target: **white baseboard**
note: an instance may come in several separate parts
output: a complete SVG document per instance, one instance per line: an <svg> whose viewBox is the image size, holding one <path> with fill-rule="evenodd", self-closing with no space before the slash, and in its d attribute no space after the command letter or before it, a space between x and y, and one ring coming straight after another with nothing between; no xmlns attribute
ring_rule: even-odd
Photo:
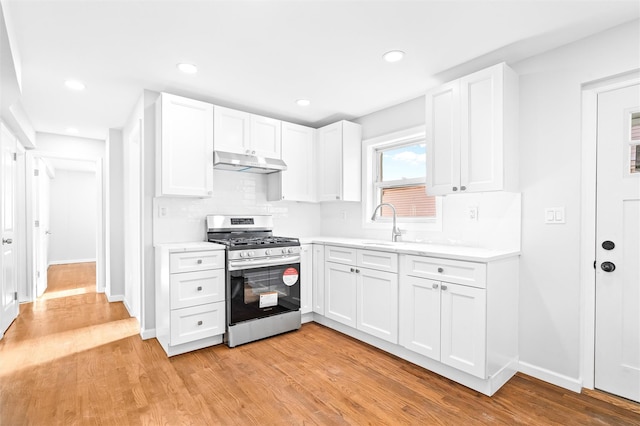
<svg viewBox="0 0 640 426"><path fill-rule="evenodd" d="M112 303L113 302L124 302L124 295L110 295L105 293L105 294L107 298L108 302Z"/></svg>
<svg viewBox="0 0 640 426"><path fill-rule="evenodd" d="M538 379L575 392L580 393L582 389L582 380L580 379L573 378L557 373L541 367L535 366L526 362L520 361L518 370L523 373Z"/></svg>
<svg viewBox="0 0 640 426"><path fill-rule="evenodd" d="M47 266L58 265L68 264L81 263L96 262L95 258L91 259L80 259L66 260L50 261Z"/></svg>
<svg viewBox="0 0 640 426"><path fill-rule="evenodd" d="M146 340L157 337L156 336L156 330L154 329L142 330L141 328L140 335L143 340Z"/></svg>

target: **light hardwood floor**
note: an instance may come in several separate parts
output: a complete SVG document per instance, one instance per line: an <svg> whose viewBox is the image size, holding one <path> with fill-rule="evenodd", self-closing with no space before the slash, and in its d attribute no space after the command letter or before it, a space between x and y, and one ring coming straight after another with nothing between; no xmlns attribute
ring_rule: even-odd
<svg viewBox="0 0 640 426"><path fill-rule="evenodd" d="M111 424L135 425L139 424L318 425L373 424L466 425L481 424L640 425L640 411L637 404L628 403L621 408L601 398L571 392L519 374L490 398L341 334L316 324L306 324L300 330L231 349L221 345L168 359L155 339L142 341L137 332L137 321L129 317L122 303L108 303L104 295L95 293L95 263L51 266L47 293L36 302L22 305L19 316L0 342L0 425Z"/></svg>

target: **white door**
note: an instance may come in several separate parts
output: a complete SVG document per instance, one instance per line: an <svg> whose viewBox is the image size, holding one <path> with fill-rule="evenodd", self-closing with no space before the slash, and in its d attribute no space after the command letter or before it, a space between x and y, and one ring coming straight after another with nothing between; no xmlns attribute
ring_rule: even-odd
<svg viewBox="0 0 640 426"><path fill-rule="evenodd" d="M251 114L249 113L218 106L214 106L214 150L242 154L246 154L250 153L251 124Z"/></svg>
<svg viewBox="0 0 640 426"><path fill-rule="evenodd" d="M34 180L34 193L36 197L34 207L36 214L36 220L34 224L34 231L36 254L35 259L36 279L36 297L40 297L46 290L48 286L47 276L48 270L48 266L50 234L49 230L50 194L50 180L44 160L39 158L35 160L36 166Z"/></svg>
<svg viewBox="0 0 640 426"><path fill-rule="evenodd" d="M15 234L15 203L16 169L15 155L16 151L16 140L4 125L0 125L0 174L1 178L0 191L0 199L2 203L0 210L0 230L2 241L0 256L0 268L2 272L0 283L1 287L0 295L2 299L0 318L0 336L2 336L11 323L16 319L18 312L16 266L17 256L14 242Z"/></svg>
<svg viewBox="0 0 640 426"><path fill-rule="evenodd" d="M597 172L597 201L596 308L595 388L640 402L640 85L635 85L603 93L598 95Z"/></svg>

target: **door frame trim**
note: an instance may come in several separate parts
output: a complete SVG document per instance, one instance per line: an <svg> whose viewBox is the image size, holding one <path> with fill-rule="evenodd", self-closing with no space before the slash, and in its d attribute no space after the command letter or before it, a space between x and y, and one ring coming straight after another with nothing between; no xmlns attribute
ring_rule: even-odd
<svg viewBox="0 0 640 426"><path fill-rule="evenodd" d="M582 85L582 127L581 162L582 166L581 177L581 224L580 265L581 301L580 327L581 331L580 370L582 387L589 389L594 389L595 377L595 325L596 279L594 267L596 240L596 215L597 201L596 197L597 147L597 100L598 94L630 86L636 84L640 84L640 68L628 72L586 83Z"/></svg>
<svg viewBox="0 0 640 426"><path fill-rule="evenodd" d="M79 161L95 164L96 184L97 198L96 211L96 293L105 293L105 282L104 278L105 274L105 233L106 213L104 210L104 170L102 158L89 158L78 156L63 155L53 152L33 150L26 150L26 187L27 209L26 214L27 220L26 233L26 251L27 256L26 263L27 268L26 293L28 299L24 302L32 302L36 300L35 287L35 278L32 273L31 267L35 254L35 249L33 246L33 227L29 225L33 223L34 217L33 206L31 202L33 191L33 161L37 158L44 158L59 159Z"/></svg>

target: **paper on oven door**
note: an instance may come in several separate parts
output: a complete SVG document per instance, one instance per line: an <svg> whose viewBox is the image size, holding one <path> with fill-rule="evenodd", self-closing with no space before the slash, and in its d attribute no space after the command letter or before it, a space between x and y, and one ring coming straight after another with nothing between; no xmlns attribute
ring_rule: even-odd
<svg viewBox="0 0 640 426"><path fill-rule="evenodd" d="M270 307L279 305L278 304L278 293L275 291L270 292L260 293L259 307L262 308Z"/></svg>

